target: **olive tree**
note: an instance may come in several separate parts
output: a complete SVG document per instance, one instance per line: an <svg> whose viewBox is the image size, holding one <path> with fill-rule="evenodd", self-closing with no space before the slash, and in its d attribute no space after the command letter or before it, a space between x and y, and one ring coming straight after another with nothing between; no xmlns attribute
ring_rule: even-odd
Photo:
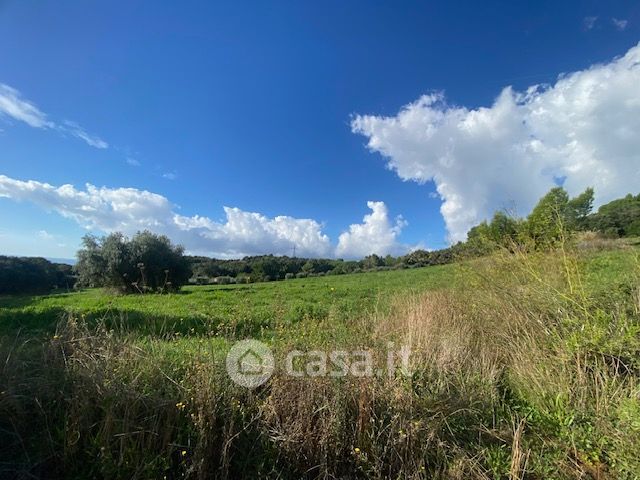
<svg viewBox="0 0 640 480"><path fill-rule="evenodd" d="M76 265L79 286L90 287L110 287L129 293L162 292L177 290L188 281L191 275L190 265L181 246L174 246L166 236L154 234L148 231L139 232L130 239L117 231L101 238L90 235L84 236L82 246L77 255L78 261Z"/></svg>

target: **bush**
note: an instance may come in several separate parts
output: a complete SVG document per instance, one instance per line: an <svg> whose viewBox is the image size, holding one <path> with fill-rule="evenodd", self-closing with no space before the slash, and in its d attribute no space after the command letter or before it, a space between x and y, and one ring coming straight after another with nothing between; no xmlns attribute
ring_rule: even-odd
<svg viewBox="0 0 640 480"><path fill-rule="evenodd" d="M209 284L209 278L205 276L197 276L191 281L194 283L198 285L205 285Z"/></svg>
<svg viewBox="0 0 640 480"><path fill-rule="evenodd" d="M225 285L232 284L230 283L235 283L235 279L231 277L227 276L221 276L213 278L213 282L214 284Z"/></svg>

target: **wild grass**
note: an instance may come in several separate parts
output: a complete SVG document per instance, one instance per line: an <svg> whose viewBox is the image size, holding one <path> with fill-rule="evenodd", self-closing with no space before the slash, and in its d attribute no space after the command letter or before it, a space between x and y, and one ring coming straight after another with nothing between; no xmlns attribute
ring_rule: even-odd
<svg viewBox="0 0 640 480"><path fill-rule="evenodd" d="M179 293L139 295L119 295L98 289L44 296L0 296L0 333L10 333L18 330L51 334L64 313L83 314L90 323L101 321L144 335L160 336L176 333L188 336L193 328L197 335L213 333L229 336L259 336L263 331L269 333L283 325L294 325L309 319L317 320L332 317L345 324L383 305L396 293L448 287L455 279L455 267L448 265L427 268L298 279L275 282L235 285L184 287Z"/></svg>
<svg viewBox="0 0 640 480"><path fill-rule="evenodd" d="M4 301L4 319L33 307L69 309L63 319L41 330L10 320L0 345L2 364L0 375L0 476L59 478L245 478L578 479L639 478L640 464L636 451L640 441L640 274L634 249L574 249L568 246L551 253L506 252L455 267L288 281L262 285L251 293L235 289L236 307L226 291L196 290L189 294L135 298L114 297L110 318L96 306L101 300L94 291L58 298L33 299L29 305ZM234 384L224 371L224 357L232 341L256 332L273 347L278 360L291 348L369 348L383 355L388 342L411 347L411 375L396 373L377 377L293 378L279 368L266 384L252 391ZM124 316L127 311L143 312L141 323L163 310L191 320L145 329ZM233 328L200 328L195 318L227 310L218 324L232 322ZM253 319L251 308L274 312L262 329L240 327ZM179 299L193 295L200 299L182 306ZM240 311L248 314L232 319Z"/></svg>

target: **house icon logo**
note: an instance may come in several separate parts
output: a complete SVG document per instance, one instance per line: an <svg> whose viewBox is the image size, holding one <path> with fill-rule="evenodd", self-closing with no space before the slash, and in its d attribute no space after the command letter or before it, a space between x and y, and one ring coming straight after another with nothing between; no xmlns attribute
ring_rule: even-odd
<svg viewBox="0 0 640 480"><path fill-rule="evenodd" d="M269 379L273 372L275 365L274 359L271 351L268 346L261 342L254 340L245 340L235 343L228 353L226 359L226 364L227 372L232 380L237 384L252 389L264 384Z"/></svg>

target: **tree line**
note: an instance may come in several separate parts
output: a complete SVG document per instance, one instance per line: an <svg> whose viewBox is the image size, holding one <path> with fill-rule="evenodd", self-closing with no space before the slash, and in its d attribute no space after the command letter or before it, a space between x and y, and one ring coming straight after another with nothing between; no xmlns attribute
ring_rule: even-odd
<svg viewBox="0 0 640 480"><path fill-rule="evenodd" d="M628 195L601 206L597 212L592 212L594 192L591 187L572 199L562 187L555 187L542 197L526 218L518 218L501 211L496 212L490 221L484 221L469 230L466 241L457 243L447 248L432 251L417 250L400 257L370 255L360 260L324 259L266 255L227 260L185 255L183 247L174 245L167 237L146 231L137 233L131 239L117 232L101 237L90 235L84 236L75 267L52 263L42 258L24 258L0 256L0 294L31 293L44 293L58 289L106 287L125 293L171 292L188 283L205 284L249 283L393 269L413 268L451 263L461 258L485 255L499 248L512 248L516 246L535 249L553 248L567 236L579 231L595 231L611 237L640 236L640 195Z"/></svg>
<svg viewBox="0 0 640 480"><path fill-rule="evenodd" d="M74 287L76 279L71 265L55 263L39 257L22 257L0 256L0 294L18 294L25 293L40 294L58 290L68 290Z"/></svg>
<svg viewBox="0 0 640 480"><path fill-rule="evenodd" d="M362 272L366 271L411 268L447 264L463 258L485 255L499 248L512 248L517 245L528 248L539 249L552 248L566 236L578 231L592 230L614 237L640 235L640 196L630 195L602 206L597 212L592 213L594 191L590 187L572 199L562 187L555 187L542 197L526 218L519 218L501 211L496 211L490 221L484 221L469 230L467 240L439 250L416 250L400 257L370 255L358 261L298 258L271 255L248 257L237 260L222 260L205 257L189 257L193 270L193 281L200 284L213 283L244 283Z"/></svg>

